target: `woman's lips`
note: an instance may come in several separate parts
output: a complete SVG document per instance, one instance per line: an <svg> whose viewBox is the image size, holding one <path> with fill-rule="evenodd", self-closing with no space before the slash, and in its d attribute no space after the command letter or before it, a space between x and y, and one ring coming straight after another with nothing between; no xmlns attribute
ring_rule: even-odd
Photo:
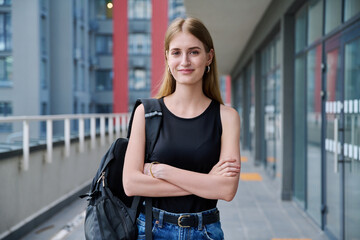
<svg viewBox="0 0 360 240"><path fill-rule="evenodd" d="M193 69L182 69L178 70L178 71L184 74L188 74L193 72L195 70Z"/></svg>

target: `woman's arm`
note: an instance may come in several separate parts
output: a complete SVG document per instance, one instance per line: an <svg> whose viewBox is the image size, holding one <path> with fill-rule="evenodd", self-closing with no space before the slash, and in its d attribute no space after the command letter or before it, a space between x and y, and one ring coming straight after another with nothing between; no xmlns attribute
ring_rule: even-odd
<svg viewBox="0 0 360 240"><path fill-rule="evenodd" d="M157 178L162 179L179 187L191 193L204 198L213 199L222 199L227 201L231 201L235 195L237 190L239 178L240 164L240 147L239 143L240 135L240 119L238 113L232 108L221 105L221 118L223 131L221 141L220 165L216 167L208 174L198 173L177 168L164 164L157 164L152 166L153 175ZM218 174L225 169L230 174Z"/></svg>
<svg viewBox="0 0 360 240"><path fill-rule="evenodd" d="M135 195L152 197L171 196L180 196L189 195L189 192L179 187L161 179L156 179L146 175L143 173L144 169L145 143L145 117L143 104L136 109L135 113L128 145L125 157L123 173L123 184L125 192L128 196L137 196Z"/></svg>

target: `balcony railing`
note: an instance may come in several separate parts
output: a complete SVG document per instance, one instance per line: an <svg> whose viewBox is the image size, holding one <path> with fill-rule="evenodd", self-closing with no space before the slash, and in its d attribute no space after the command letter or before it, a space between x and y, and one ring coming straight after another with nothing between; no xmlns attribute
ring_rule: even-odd
<svg viewBox="0 0 360 240"><path fill-rule="evenodd" d="M79 152L84 152L85 136L85 120L90 120L90 138L91 148L96 148L96 134L100 134L100 141L101 145L105 145L106 139L106 134L108 134L109 142L114 141L114 132L117 138L122 133L126 133L130 116L130 113L121 113L119 114L83 114L61 115L24 116L0 117L0 123L7 123L22 122L22 157L20 165L21 169L25 171L29 170L30 142L30 131L29 122L46 122L46 147L47 153L45 158L48 163L52 163L53 143L53 121L63 121L64 125L63 139L64 141L64 151L65 157L70 157L70 152L71 137L70 120L77 122L77 136L79 143ZM97 130L96 124L97 119L99 122L99 127ZM106 126L106 121L108 122L107 127Z"/></svg>

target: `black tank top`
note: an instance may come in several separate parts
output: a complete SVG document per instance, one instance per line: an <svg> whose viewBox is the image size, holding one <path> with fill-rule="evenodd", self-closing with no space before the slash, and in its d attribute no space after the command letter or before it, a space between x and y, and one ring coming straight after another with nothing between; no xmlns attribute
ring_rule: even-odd
<svg viewBox="0 0 360 240"><path fill-rule="evenodd" d="M165 105L163 99L160 100L163 112L163 121L159 136L150 160L170 165L178 168L203 173L209 173L214 165L219 161L221 144L222 126L220 116L220 105L217 101L213 100L206 110L197 117L188 119L178 117L169 111ZM174 197L161 197L153 199L153 206L166 211L177 213L191 213L203 211L215 208L217 204L217 200L212 200L203 198L193 195L188 196Z"/></svg>

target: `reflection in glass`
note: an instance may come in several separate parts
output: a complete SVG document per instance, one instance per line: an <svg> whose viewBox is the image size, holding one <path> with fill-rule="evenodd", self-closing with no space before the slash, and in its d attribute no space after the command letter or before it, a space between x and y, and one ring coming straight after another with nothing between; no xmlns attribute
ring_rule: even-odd
<svg viewBox="0 0 360 240"><path fill-rule="evenodd" d="M295 24L295 52L299 52L300 51L307 45L306 38L306 22L307 14L305 6L303 9L299 11L296 15Z"/></svg>
<svg viewBox="0 0 360 240"><path fill-rule="evenodd" d="M100 70L96 71L96 91L111 91L112 89L113 76L113 72L110 70Z"/></svg>
<svg viewBox="0 0 360 240"><path fill-rule="evenodd" d="M96 53L101 54L111 54L113 49L113 40L112 35L97 35L96 38Z"/></svg>
<svg viewBox="0 0 360 240"><path fill-rule="evenodd" d="M280 107L280 94L281 90L280 67L277 60L277 56L281 53L279 46L280 40L278 36L266 46L262 52L262 74L264 97L264 124L265 152L266 156L265 163L266 168L271 177L277 177L279 172L278 166L282 163L277 162L280 160L280 142L281 144L280 123L281 116Z"/></svg>
<svg viewBox="0 0 360 240"><path fill-rule="evenodd" d="M339 119L341 114L337 110L336 104L330 104L331 110L328 109L326 116L326 127L325 140L328 144L325 143L326 153L326 202L328 209L326 217L326 226L335 237L340 238L340 177L338 172L334 172L334 145L336 144L334 141L334 122L335 118ZM326 75L327 97L327 102L334 103L340 100L340 89L339 70L340 66L339 49L335 49L327 53L327 71Z"/></svg>
<svg viewBox="0 0 360 240"><path fill-rule="evenodd" d="M325 20L325 31L326 35L328 33L341 24L342 3L342 0L326 0Z"/></svg>
<svg viewBox="0 0 360 240"><path fill-rule="evenodd" d="M345 130L344 156L346 161L345 168L345 233L346 239L360 239L360 189L359 187L360 179L360 108L359 103L360 97L360 61L359 57L360 53L360 39L358 39L345 46L345 65L344 74L345 94L344 98Z"/></svg>
<svg viewBox="0 0 360 240"><path fill-rule="evenodd" d="M309 3L308 24L308 43L309 45L313 42L317 40L322 36L323 16L323 1L321 0L318 0L314 1L310 1Z"/></svg>
<svg viewBox="0 0 360 240"><path fill-rule="evenodd" d="M296 136L294 139L294 197L304 208L305 206L305 153L306 149L305 144L305 116L306 112L305 99L304 95L305 93L305 75L306 71L305 66L305 56L298 56L295 61L295 68L294 105L295 109L294 118L294 136Z"/></svg>
<svg viewBox="0 0 360 240"><path fill-rule="evenodd" d="M320 226L321 222L321 124L321 74L322 46L318 45L317 47L308 52L307 59L307 116L306 114L307 120L307 211Z"/></svg>
<svg viewBox="0 0 360 240"><path fill-rule="evenodd" d="M358 0L345 0L345 21L349 20L351 18L357 14L360 13L360 1Z"/></svg>

